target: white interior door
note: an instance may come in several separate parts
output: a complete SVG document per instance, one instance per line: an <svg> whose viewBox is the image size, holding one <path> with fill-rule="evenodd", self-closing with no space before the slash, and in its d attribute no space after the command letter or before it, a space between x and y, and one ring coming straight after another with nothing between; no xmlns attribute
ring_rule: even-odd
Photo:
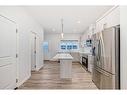
<svg viewBox="0 0 127 95"><path fill-rule="evenodd" d="M12 89L16 87L16 25L10 21L2 17L0 17L0 89Z"/></svg>
<svg viewBox="0 0 127 95"><path fill-rule="evenodd" d="M40 53L40 45L39 36L36 35L36 69L37 71L40 66L39 62L40 64L39 60L40 62L40 60L39 56L40 57L39 53L40 55L39 51Z"/></svg>
<svg viewBox="0 0 127 95"><path fill-rule="evenodd" d="M31 38L31 69L32 71L36 69L36 34L32 33Z"/></svg>
<svg viewBox="0 0 127 95"><path fill-rule="evenodd" d="M20 70L19 67L20 67L19 64L19 33L17 28L16 31L16 58L17 56L16 61L16 84L17 82L16 87L18 87L19 77L20 79L19 75L20 77L19 70Z"/></svg>

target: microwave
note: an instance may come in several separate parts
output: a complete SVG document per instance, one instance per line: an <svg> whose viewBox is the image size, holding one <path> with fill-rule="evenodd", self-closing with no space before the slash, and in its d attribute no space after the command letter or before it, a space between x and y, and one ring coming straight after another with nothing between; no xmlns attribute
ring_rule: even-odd
<svg viewBox="0 0 127 95"><path fill-rule="evenodd" d="M87 39L86 42L86 46L88 47L92 47L92 40L91 39Z"/></svg>

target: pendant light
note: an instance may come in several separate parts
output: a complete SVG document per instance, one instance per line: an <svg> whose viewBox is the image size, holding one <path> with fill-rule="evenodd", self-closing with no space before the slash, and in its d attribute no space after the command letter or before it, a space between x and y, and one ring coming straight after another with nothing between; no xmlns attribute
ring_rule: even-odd
<svg viewBox="0 0 127 95"><path fill-rule="evenodd" d="M63 19L61 19L61 24L62 30L61 37L63 38L64 37L63 28Z"/></svg>
<svg viewBox="0 0 127 95"><path fill-rule="evenodd" d="M64 33L61 33L61 37L63 38L64 37Z"/></svg>

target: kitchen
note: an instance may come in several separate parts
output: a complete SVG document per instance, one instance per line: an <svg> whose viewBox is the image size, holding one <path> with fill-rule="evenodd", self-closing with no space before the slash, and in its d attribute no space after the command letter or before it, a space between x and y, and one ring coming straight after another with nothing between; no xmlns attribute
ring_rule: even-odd
<svg viewBox="0 0 127 95"><path fill-rule="evenodd" d="M121 26L120 21L120 16L121 10L120 6L35 6L37 7L31 6L25 6L23 7L17 7L17 9L8 7L1 7L0 12L2 15L0 16L5 18L8 17L14 20L14 24L16 21L16 28L18 32L17 41L12 44L16 44L18 49L14 52L17 53L17 57L16 62L19 63L16 67L16 69L12 67L8 67L7 70L11 70L12 68L17 71L15 75L14 73L15 71L8 73L8 71L3 71L8 75L0 79L0 84L5 84L0 86L1 89L13 88L18 89L123 89L127 86L123 84L127 82L123 79L123 71L120 71L122 67L120 58L121 50L121 43L120 41L121 37L120 30ZM7 79L3 83L3 81L9 74L13 74L13 82L18 79L16 84L12 86L5 87L9 84L5 83L8 81L12 84L11 80ZM17 14L19 9L23 13L29 13L28 17L26 15L22 15L26 18L22 18L22 22L20 19L22 16ZM4 54L5 50L4 48L0 48L3 53L0 57L1 59ZM8 13L7 9L16 15L14 16ZM2 73L3 68L1 68L4 64L1 64L0 67ZM39 24L35 24L36 20ZM2 58L0 62L4 62ZM29 20L26 24L27 19L31 19ZM33 16L29 18L29 17L29 15ZM31 22L33 24L30 26ZM25 25L22 23L26 23ZM1 44L3 43L1 40ZM27 47L26 49L25 44ZM0 75L2 76L1 72ZM43 14L40 13L43 12Z"/></svg>
<svg viewBox="0 0 127 95"><path fill-rule="evenodd" d="M96 84L97 88L104 89L120 89L120 77L119 71L121 69L116 66L116 69L114 64L113 68L115 70L113 74L116 72L116 80L114 80L113 76L108 76L107 78L106 75L110 75L111 74L104 73L104 71L109 72L111 72L106 70L110 69L112 70L113 69L109 67L111 66L112 68L113 63L111 61L116 59L110 59L110 55L113 50L109 51L110 50L104 48L108 48L113 49L116 47L119 49L118 45L119 46L120 45L119 41L120 37L114 36L115 37L117 37L117 41L119 42L113 42L109 43L110 45L117 43L117 46L109 47L106 43L110 41L115 41L109 37L108 36L114 37L113 36L113 35L111 36L111 32L110 30L108 35L105 39L105 35L107 34L102 34L102 39L100 44L103 44L100 47L96 45L94 46L96 40L94 36L98 36L97 33L103 31L104 29L107 33L106 29L113 27L117 30L120 32L119 29L120 28L115 28L116 27L114 26L119 27L120 21L119 17L120 17L119 7L117 6L116 6L107 11L101 18L96 21L96 27L95 24L91 24L82 34L76 34L76 38L73 32L73 34L65 33L64 26L66 27L66 25L62 22L61 26L64 31L64 32L61 30L62 33L60 34L55 34L51 33L46 34L45 39L45 41L49 42L49 50L46 54L47 56L48 52L51 57L48 59L52 61L52 57L59 53L68 53L73 57L72 62L75 63L77 62L80 63L85 70L92 74L92 81ZM105 67L101 69L104 70L103 73L102 72L100 73L101 70L99 70L99 74L95 69L96 66L93 65L96 64L96 60L99 60L94 58L97 56L99 56L98 52L111 52L108 54L101 54L101 56L109 57L110 62L108 66L106 67L107 62L106 59L101 59L100 61L102 62L101 60L106 61L106 63L101 63L105 65L101 67ZM118 55L115 55L116 56L118 60L118 63L116 63L120 67L119 64L120 57L117 57L120 54L118 53L121 51L117 50L115 50L114 53L115 54L117 53L118 54ZM59 50L50 50L50 47L54 48ZM77 21L76 23L80 25L81 23L81 21ZM103 74L107 74L99 78L98 77ZM106 78L107 83L106 81L105 83L103 77ZM98 50L97 52L97 48L102 49L104 50ZM73 45L76 45L76 49L72 48L75 46ZM51 51L54 51L54 54L52 54L53 52ZM110 77L111 77L111 79L107 79ZM51 47L50 43L52 43ZM59 46L56 47L56 44L57 45ZM119 34L119 33L117 34L118 36ZM96 48L95 49L95 50L92 49ZM109 84L109 85L106 84L110 83ZM64 34L62 35L63 32ZM57 38L60 37L62 38ZM66 67L65 68L67 71ZM111 20L112 18L112 22ZM54 30L53 32L55 32ZM108 40L109 38L110 40ZM55 44L55 48L54 47ZM117 52L115 53L115 51ZM62 64L61 62L60 64ZM117 69L118 71L116 71ZM99 82L100 80L100 84ZM102 80L102 84L101 82ZM101 38L101 35L100 36ZM55 37L52 37L53 36ZM58 40L59 39L61 40ZM54 42L51 42L52 41ZM103 47L104 46L106 47ZM98 61L97 62L98 64ZM98 73L95 73L96 72ZM117 83L114 83L115 82ZM110 85L111 84L113 85Z"/></svg>

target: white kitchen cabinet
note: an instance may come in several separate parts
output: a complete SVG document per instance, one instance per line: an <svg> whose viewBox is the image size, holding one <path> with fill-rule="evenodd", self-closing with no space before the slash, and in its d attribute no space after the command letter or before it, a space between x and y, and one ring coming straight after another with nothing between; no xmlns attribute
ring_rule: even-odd
<svg viewBox="0 0 127 95"><path fill-rule="evenodd" d="M72 52L70 53L73 58L72 62L79 62L80 61L80 57L79 52Z"/></svg>
<svg viewBox="0 0 127 95"><path fill-rule="evenodd" d="M96 24L96 29L95 33L100 32L103 30L103 26L106 22L106 19L104 18L102 19L98 22Z"/></svg>
<svg viewBox="0 0 127 95"><path fill-rule="evenodd" d="M82 65L82 53L80 53L80 62Z"/></svg>
<svg viewBox="0 0 127 95"><path fill-rule="evenodd" d="M120 8L118 7L117 7L113 8L113 9L108 11L103 18L102 16L101 19L96 22L96 29L95 33L102 31L104 28L107 28L121 24L120 23Z"/></svg>
<svg viewBox="0 0 127 95"><path fill-rule="evenodd" d="M16 25L12 22L5 18L0 16L0 89L14 89L16 86Z"/></svg>
<svg viewBox="0 0 127 95"><path fill-rule="evenodd" d="M92 73L92 71L94 60L94 56L90 55L88 55L88 71Z"/></svg>
<svg viewBox="0 0 127 95"><path fill-rule="evenodd" d="M60 78L63 79L71 79L72 77L72 59L60 59Z"/></svg>

